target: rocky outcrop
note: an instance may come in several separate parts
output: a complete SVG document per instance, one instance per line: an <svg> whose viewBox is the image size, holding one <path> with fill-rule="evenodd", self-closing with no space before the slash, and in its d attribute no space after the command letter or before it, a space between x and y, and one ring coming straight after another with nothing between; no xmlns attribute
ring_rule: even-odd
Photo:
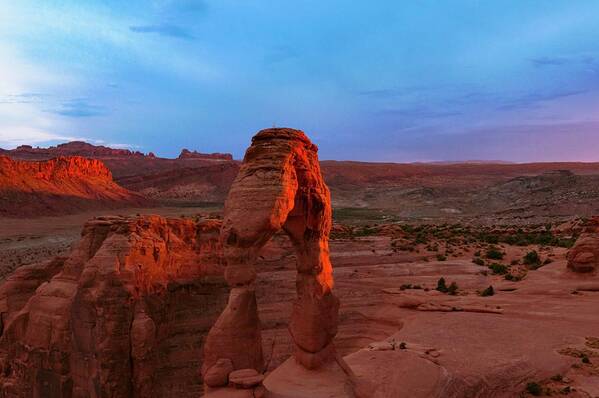
<svg viewBox="0 0 599 398"><path fill-rule="evenodd" d="M81 141L72 141L70 142L46 148L40 147L33 147L29 145L22 145L12 150L4 151L9 156L21 159L41 160L48 159L55 157L66 156L79 156L96 158L99 157L117 157L144 156L143 153L126 149L112 148L100 145L98 146Z"/></svg>
<svg viewBox="0 0 599 398"><path fill-rule="evenodd" d="M104 208L113 208L144 205L149 203L143 196L125 189L115 183L109 170L101 161L79 157L61 157L45 161L24 161L14 160L8 157L0 156L0 216L29 216L61 214L91 209Z"/></svg>
<svg viewBox="0 0 599 398"><path fill-rule="evenodd" d="M226 203L221 237L226 264L225 279L232 289L228 304L207 337L203 372L207 374L222 358L231 360L235 369L251 368L260 371L264 367L255 291L253 285L256 275L254 264L261 249L278 230L284 230L290 238L297 254L297 297L293 305L289 329L294 342L296 359L307 368L315 368L331 360L335 354L332 341L337 331L338 300L332 293L333 281L328 242L331 225L330 193L321 175L316 148L302 131L288 129L266 129L253 136L251 147L247 151L239 173L232 186Z"/></svg>
<svg viewBox="0 0 599 398"><path fill-rule="evenodd" d="M20 269L0 286L0 309L4 326L0 342L0 396L7 397L195 397L201 393L202 383L199 371L202 360L202 339L224 305L226 284L218 274L222 273L219 238L220 222L215 220L167 219L156 216L143 216L138 218L108 217L94 219L85 225L80 242L75 245L69 257L50 263Z"/></svg>
<svg viewBox="0 0 599 398"><path fill-rule="evenodd" d="M593 217L584 224L582 233L574 245L569 251L567 255L568 264L567 265L570 270L580 273L596 272L599 268L599 217Z"/></svg>
<svg viewBox="0 0 599 398"><path fill-rule="evenodd" d="M195 159L218 160L223 160L232 161L233 159L232 155L227 153L202 153L195 151L191 151L184 148L178 157L178 159Z"/></svg>

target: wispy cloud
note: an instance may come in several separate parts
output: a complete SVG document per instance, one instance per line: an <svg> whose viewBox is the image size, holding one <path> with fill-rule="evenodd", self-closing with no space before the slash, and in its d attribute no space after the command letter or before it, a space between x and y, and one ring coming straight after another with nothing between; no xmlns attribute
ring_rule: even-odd
<svg viewBox="0 0 599 398"><path fill-rule="evenodd" d="M101 116L106 114L107 112L106 108L88 103L85 99L75 99L63 103L60 109L48 111L58 115L77 118L88 117Z"/></svg>
<svg viewBox="0 0 599 398"><path fill-rule="evenodd" d="M422 107L422 108L414 107L416 108L392 109L386 109L378 112L378 114L383 115L395 116L416 119L431 119L442 118L461 115L463 112L448 110L440 110Z"/></svg>
<svg viewBox="0 0 599 398"><path fill-rule="evenodd" d="M375 98L390 98L407 96L415 94L419 94L425 92L434 91L443 87L417 86L410 86L408 87L389 87L377 89L358 91L357 94L363 96Z"/></svg>
<svg viewBox="0 0 599 398"><path fill-rule="evenodd" d="M12 94L0 95L0 104L23 104L42 103L48 95L40 93L21 93L17 94Z"/></svg>
<svg viewBox="0 0 599 398"><path fill-rule="evenodd" d="M539 106L543 102L551 101L559 99L583 94L588 92L590 90L580 89L566 89L565 90L543 91L533 92L518 96L502 98L497 101L501 104L496 108L499 110L510 110L535 107Z"/></svg>
<svg viewBox="0 0 599 398"><path fill-rule="evenodd" d="M570 63L570 60L566 58L562 57L537 57L539 58L534 58L529 61L536 67L557 66L558 66Z"/></svg>
<svg viewBox="0 0 599 398"><path fill-rule="evenodd" d="M183 27L178 25L168 24L161 24L157 25L145 25L131 26L129 27L130 31L137 33L156 34L163 36L177 38L187 40L194 40L195 38L187 29Z"/></svg>
<svg viewBox="0 0 599 398"><path fill-rule="evenodd" d="M531 58L530 61L533 65L538 68L563 66L570 65L587 65L594 64L596 60L594 56L588 55L579 55L575 56L545 56L541 57Z"/></svg>

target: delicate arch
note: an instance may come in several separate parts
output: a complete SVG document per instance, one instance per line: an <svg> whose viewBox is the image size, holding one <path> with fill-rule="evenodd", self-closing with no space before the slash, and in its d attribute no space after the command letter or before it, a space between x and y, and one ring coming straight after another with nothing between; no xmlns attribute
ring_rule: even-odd
<svg viewBox="0 0 599 398"><path fill-rule="evenodd" d="M226 264L225 277L232 290L228 304L208 335L205 348L204 372L221 358L231 359L235 368L252 368L261 370L263 366L259 320L253 283L256 277L255 261L260 250L276 232L282 229L288 234L297 253L296 299L294 303L289 328L296 347L295 358L306 367L315 368L332 358L334 351L332 341L337 331L338 299L332 294L333 282L328 243L332 220L329 191L321 175L317 154L317 148L301 131L290 129L266 129L254 136L239 173L231 188L226 204L221 236Z"/></svg>

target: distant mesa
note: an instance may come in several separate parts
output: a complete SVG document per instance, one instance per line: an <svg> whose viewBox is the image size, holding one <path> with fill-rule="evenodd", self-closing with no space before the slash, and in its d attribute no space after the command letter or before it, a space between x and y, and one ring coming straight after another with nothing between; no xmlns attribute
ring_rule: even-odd
<svg viewBox="0 0 599 398"><path fill-rule="evenodd" d="M144 154L138 151L132 151L127 149L109 148L111 147L93 145L82 141L74 141L46 148L38 147L33 147L29 145L22 145L13 150L4 151L6 155L21 158L44 159L59 156L73 156L96 157L127 156L144 156Z"/></svg>
<svg viewBox="0 0 599 398"><path fill-rule="evenodd" d="M113 179L110 170L99 160L86 158L78 156L61 156L50 160L34 161L15 160L5 156L0 156L0 216L36 216L64 214L94 209L116 208L148 205L149 201L139 194L128 190L118 185Z"/></svg>
<svg viewBox="0 0 599 398"><path fill-rule="evenodd" d="M18 159L41 160L49 159L60 156L80 156L92 158L158 158L152 151L146 155L139 151L134 151L127 149L113 148L101 145L95 145L82 141L72 141L69 142L45 148L41 147L33 147L30 145L23 145L11 150L0 149L0 154ZM203 153L193 150L183 149L177 159L223 160L228 162L233 160L232 154L226 153Z"/></svg>
<svg viewBox="0 0 599 398"><path fill-rule="evenodd" d="M178 159L204 159L223 160L232 161L233 159L232 155L228 153L202 153L195 151L191 151L184 148L178 157Z"/></svg>

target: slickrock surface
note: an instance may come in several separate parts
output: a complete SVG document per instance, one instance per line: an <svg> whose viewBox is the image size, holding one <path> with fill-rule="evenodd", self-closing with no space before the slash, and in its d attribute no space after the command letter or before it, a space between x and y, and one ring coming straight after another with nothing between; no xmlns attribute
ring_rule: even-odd
<svg viewBox="0 0 599 398"><path fill-rule="evenodd" d="M297 254L296 297L294 301L289 328L295 347L295 358L308 368L317 368L331 359L334 352L332 341L337 331L338 301L332 292L333 282L328 242L332 222L329 191L322 178L317 156L317 148L301 131L289 129L267 129L259 132L252 140L252 144L246 153L242 167L230 191L225 207L223 226L221 236L226 264L225 278L232 289L228 304L207 337L205 349L204 373L221 358L230 358L236 369L251 368L261 371L264 365L262 349L260 321L258 317L254 284L257 274L255 263L261 248L280 230L284 230L289 237Z"/></svg>
<svg viewBox="0 0 599 398"><path fill-rule="evenodd" d="M226 286L220 277L209 277L221 273L219 236L220 222L215 220L167 219L156 216L144 216L139 218L107 217L94 219L84 226L81 240L74 247L68 258L21 268L0 286L0 307L3 325L0 341L0 389L3 397L179 397L198 396L203 388L199 372L202 359L202 339L223 306Z"/></svg>
<svg viewBox="0 0 599 398"><path fill-rule="evenodd" d="M45 161L19 161L0 155L0 216L36 216L69 213L85 210L94 209L127 207L144 205L150 203L144 197L119 186L113 181L111 173L101 161L79 157L61 157Z"/></svg>

